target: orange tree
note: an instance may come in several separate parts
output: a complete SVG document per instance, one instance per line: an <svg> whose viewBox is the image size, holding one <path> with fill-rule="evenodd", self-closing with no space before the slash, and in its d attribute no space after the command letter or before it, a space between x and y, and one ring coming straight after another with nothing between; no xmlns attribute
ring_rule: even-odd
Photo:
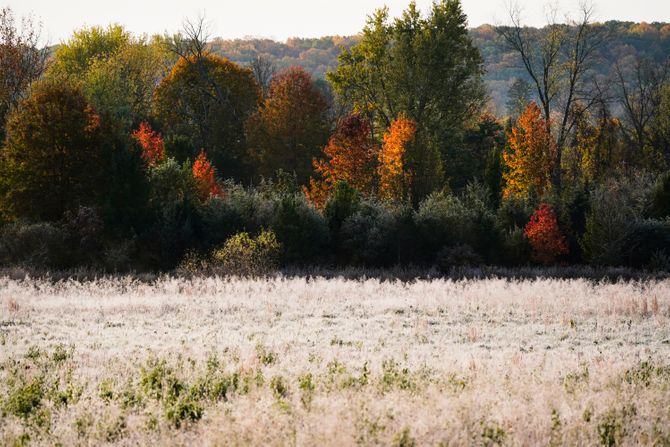
<svg viewBox="0 0 670 447"><path fill-rule="evenodd" d="M142 122L137 130L134 131L131 135L134 140L138 143L142 150L142 158L147 162L148 166L153 167L164 159L164 144L161 135L153 130L147 122Z"/></svg>
<svg viewBox="0 0 670 447"><path fill-rule="evenodd" d="M247 123L249 146L259 174L265 177L272 177L279 169L295 173L298 184L306 184L312 172L312 159L316 157L327 142L330 125L328 115L328 104L324 96L316 86L311 77L303 68L293 66L275 75L271 80L267 97L258 112Z"/></svg>
<svg viewBox="0 0 670 447"><path fill-rule="evenodd" d="M547 203L541 203L534 213L525 227L524 232L533 250L532 255L534 260L543 264L550 264L554 262L558 256L568 253L568 249L565 236L561 234L558 224L556 216L552 208Z"/></svg>
<svg viewBox="0 0 670 447"><path fill-rule="evenodd" d="M226 59L210 54L181 57L166 78L161 81L154 94L155 112L159 120L169 132L169 136L183 136L189 138L194 147L204 150L210 157L214 166L236 179L245 179L249 169L246 165L246 142L244 125L248 118L257 108L261 96L260 89L250 69L244 68Z"/></svg>
<svg viewBox="0 0 670 447"><path fill-rule="evenodd" d="M502 154L505 165L503 176L504 183L503 196L517 195L523 197L527 196L532 192L540 196L550 188L554 156L556 148L556 143L548 131L548 125L542 116L539 108L536 103L532 102L518 119L517 124L508 136L508 149Z"/></svg>
<svg viewBox="0 0 670 447"><path fill-rule="evenodd" d="M411 179L411 173L406 166L406 154L408 145L412 143L416 131L416 127L413 121L408 119L402 114L394 120L383 138L384 142L379 153L379 164L378 168L379 182L379 187L378 194L381 198L400 201L408 198Z"/></svg>
<svg viewBox="0 0 670 447"><path fill-rule="evenodd" d="M83 205L97 205L102 203L106 188L104 174L109 164L109 152L105 143L100 117L89 105L79 90L66 84L42 83L34 87L31 94L8 118L5 146L0 154L1 199L0 204L4 217L43 220L59 220L65 211Z"/></svg>
<svg viewBox="0 0 670 447"><path fill-rule="evenodd" d="M195 185L201 200L205 200L211 196L221 196L223 193L216 180L215 171L205 154L203 150L201 152L194 162L192 169L192 174L195 181Z"/></svg>

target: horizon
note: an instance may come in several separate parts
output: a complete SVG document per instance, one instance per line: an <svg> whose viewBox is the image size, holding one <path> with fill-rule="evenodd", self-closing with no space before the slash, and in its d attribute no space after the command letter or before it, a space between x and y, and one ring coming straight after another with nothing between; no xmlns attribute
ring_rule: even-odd
<svg viewBox="0 0 670 447"><path fill-rule="evenodd" d="M389 7L390 17L397 17L408 6L409 0L366 1L344 0L335 5L329 2L307 2L303 0L293 0L281 2L268 2L264 0L250 1L243 5L231 4L227 1L216 4L210 0L203 0L186 5L172 0L161 2L162 8L154 8L160 3L156 0L150 0L137 4L128 0L121 0L113 4L79 4L78 0L64 0L56 4L42 0L8 0L6 5L13 10L17 18L31 16L42 25L42 39L45 44L54 45L68 40L74 31L82 28L118 24L136 35L172 34L180 30L184 20L204 16L211 37L225 40L268 39L283 43L292 38L316 38L332 36L350 36L360 33L368 16L385 4ZM645 9L619 1L606 2L594 2L594 21L603 23L611 20L641 23L670 22L670 3L662 0L647 0ZM506 23L505 0L462 0L462 7L467 16L469 28ZM539 27L545 23L544 14L546 3L535 4L530 0L520 0L525 25ZM558 18L578 12L578 1L563 2L556 2L559 9ZM429 8L432 0L416 0L420 10L425 13ZM77 7L81 12L75 16L68 12Z"/></svg>

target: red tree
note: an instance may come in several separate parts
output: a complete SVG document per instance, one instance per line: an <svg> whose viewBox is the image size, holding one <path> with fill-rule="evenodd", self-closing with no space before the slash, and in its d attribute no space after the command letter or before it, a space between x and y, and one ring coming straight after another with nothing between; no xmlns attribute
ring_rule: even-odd
<svg viewBox="0 0 670 447"><path fill-rule="evenodd" d="M560 231L555 213L549 205L545 203L541 203L532 216L530 220L523 230L528 239L533 250L533 259L536 261L546 265L553 263L558 256L569 253L565 238Z"/></svg>
<svg viewBox="0 0 670 447"><path fill-rule="evenodd" d="M193 165L192 172L200 198L204 201L211 196L221 196L223 192L219 185L216 183L215 172L213 167L202 150Z"/></svg>
<svg viewBox="0 0 670 447"><path fill-rule="evenodd" d="M138 143L142 149L142 156L149 166L154 166L164 159L164 147L163 140L160 134L154 131L147 122L142 122L137 130L134 131L131 135Z"/></svg>
<svg viewBox="0 0 670 447"><path fill-rule="evenodd" d="M375 186L377 163L379 148L372 138L370 126L360 115L350 115L340 120L336 130L323 150L326 159L314 160L314 169L320 175L321 180L310 179L310 187L303 189L309 200L317 206L323 206L335 184L339 181L345 181L355 189L366 195L373 195Z"/></svg>

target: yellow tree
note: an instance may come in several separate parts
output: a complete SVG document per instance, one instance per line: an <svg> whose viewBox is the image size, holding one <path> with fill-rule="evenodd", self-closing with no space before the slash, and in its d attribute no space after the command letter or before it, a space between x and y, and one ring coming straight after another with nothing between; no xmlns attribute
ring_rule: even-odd
<svg viewBox="0 0 670 447"><path fill-rule="evenodd" d="M408 197L411 178L411 171L406 168L406 153L408 145L413 141L416 130L416 126L414 122L401 114L391 124L383 138L383 145L379 154L379 163L378 167L379 183L379 188L378 193L380 198L400 201Z"/></svg>
<svg viewBox="0 0 670 447"><path fill-rule="evenodd" d="M505 165L503 176L505 186L502 196L507 197L511 195L527 196L532 192L540 196L549 189L551 184L551 177L556 148L556 142L548 131L549 126L543 117L540 109L535 102L531 102L519 118L516 125L508 136L508 149L502 154Z"/></svg>

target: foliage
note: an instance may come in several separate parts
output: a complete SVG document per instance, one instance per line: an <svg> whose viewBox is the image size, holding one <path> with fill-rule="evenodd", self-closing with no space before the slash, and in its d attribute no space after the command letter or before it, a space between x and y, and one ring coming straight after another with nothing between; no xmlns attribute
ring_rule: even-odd
<svg viewBox="0 0 670 447"><path fill-rule="evenodd" d="M409 197L409 192L412 174L406 167L406 153L408 145L412 143L416 130L415 124L410 120L401 115L393 121L383 138L383 143L379 155L379 164L378 168L379 182L378 194L380 198L395 201L402 201Z"/></svg>
<svg viewBox="0 0 670 447"><path fill-rule="evenodd" d="M308 73L300 67L292 67L273 76L269 86L267 97L258 111L247 123L247 132L251 154L256 161L258 174L265 177L272 177L276 171L281 170L295 173L298 184L306 185L312 172L312 159L318 156L327 141L330 128L327 101Z"/></svg>
<svg viewBox="0 0 670 447"><path fill-rule="evenodd" d="M111 25L106 28L95 26L88 28L83 28L74 32L72 38L67 42L59 46L55 55L55 62L49 71L61 74L77 74L86 72L96 60L109 57L131 41L131 34L119 25Z"/></svg>
<svg viewBox="0 0 670 447"><path fill-rule="evenodd" d="M215 172L213 167L205 155L204 151L201 152L193 164L192 170L192 174L195 182L195 186L202 201L212 197L220 196L224 193L218 184L215 176Z"/></svg>
<svg viewBox="0 0 670 447"><path fill-rule="evenodd" d="M256 110L260 97L260 91L251 71L225 59L207 53L201 57L193 56L186 58L180 58L171 71L159 84L154 95L156 116L167 131L167 135L182 135L188 137L196 148L200 148L207 153L215 167L233 178L242 179L248 168L245 164L244 155L246 151L244 124L249 116Z"/></svg>
<svg viewBox="0 0 670 447"><path fill-rule="evenodd" d="M320 180L310 179L310 187L303 190L311 203L319 207L324 206L333 188L337 182L343 181L364 195L372 195L375 190L376 167L378 152L378 147L372 139L370 126L361 115L350 115L340 120L336 129L323 151L327 159L314 160L314 168L321 178Z"/></svg>
<svg viewBox="0 0 670 447"><path fill-rule="evenodd" d="M617 247L617 256L621 261L625 265L637 268L649 267L654 258L660 259L661 258L670 259L670 220L642 220L634 223L629 227L619 243Z"/></svg>
<svg viewBox="0 0 670 447"><path fill-rule="evenodd" d="M639 176L637 181L619 180L621 181L610 180L594 188L590 195L590 210L586 218L585 232L581 238L580 243L587 261L597 264L617 264L621 262L618 256L618 247L621 240L635 221L641 218L644 209L649 188L645 181L644 176Z"/></svg>
<svg viewBox="0 0 670 447"><path fill-rule="evenodd" d="M275 233L282 246L282 261L289 264L306 265L327 256L329 241L328 227L322 213L318 211L308 203L302 194L281 196L274 207L270 221L270 227Z"/></svg>
<svg viewBox="0 0 670 447"><path fill-rule="evenodd" d="M103 140L103 132L99 115L93 110L79 90L66 84L43 83L33 88L31 95L10 116L7 127L7 137L0 162L0 168L3 179L0 206L7 217L46 220L59 220L65 210L82 205L102 204L104 188L103 179L109 156Z"/></svg>
<svg viewBox="0 0 670 447"><path fill-rule="evenodd" d="M531 217L528 223L524 228L524 232L533 250L532 255L534 260L545 265L552 264L560 256L568 253L568 247L566 243L565 236L561 234L558 224L556 216L552 208L547 203L541 203Z"/></svg>
<svg viewBox="0 0 670 447"><path fill-rule="evenodd" d="M400 227L399 210L387 207L380 203L373 200L364 200L357 206L357 210L343 221L339 237L340 243L349 263L371 266L390 266L398 261L398 239Z"/></svg>
<svg viewBox="0 0 670 447"><path fill-rule="evenodd" d="M416 162L411 169L417 179L437 177L443 170L450 175L450 165L441 166L445 156L472 117L477 116L484 99L484 90L481 78L483 71L481 55L468 36L465 17L459 0L440 0L432 3L429 13L423 18L415 2L411 2L401 16L393 21L389 20L388 8L378 9L368 20L359 42L350 49L344 49L339 57L337 68L326 76L343 102L369 118L376 134L389 127L399 112L416 123L418 133L422 135L421 144L415 145L410 158ZM439 183L422 185L422 196L437 188Z"/></svg>
<svg viewBox="0 0 670 447"><path fill-rule="evenodd" d="M552 136L547 130L549 125L542 117L539 107L533 101L520 117L508 138L509 149L503 153L505 168L503 175L505 186L502 196L507 197L513 194L524 196L531 194L541 196L550 188L555 147L555 143Z"/></svg>
<svg viewBox="0 0 670 447"><path fill-rule="evenodd" d="M44 223L26 224L19 222L14 222L3 227L0 232L0 264L7 266L18 265L30 267L63 268L69 264L69 254L66 248L67 234L63 229L53 223Z"/></svg>
<svg viewBox="0 0 670 447"><path fill-rule="evenodd" d="M142 158L145 160L149 167L154 167L164 159L165 153L163 140L160 134L154 131L146 121L143 121L137 130L133 131L131 135L134 140L138 143L142 150Z"/></svg>
<svg viewBox="0 0 670 447"><path fill-rule="evenodd" d="M281 249L281 245L278 241L274 233L270 231L263 231L255 238L250 237L248 233L239 233L227 240L222 248L213 251L212 256L215 267L226 274L245 276L250 275L254 276L268 273L277 268L278 256Z"/></svg>

